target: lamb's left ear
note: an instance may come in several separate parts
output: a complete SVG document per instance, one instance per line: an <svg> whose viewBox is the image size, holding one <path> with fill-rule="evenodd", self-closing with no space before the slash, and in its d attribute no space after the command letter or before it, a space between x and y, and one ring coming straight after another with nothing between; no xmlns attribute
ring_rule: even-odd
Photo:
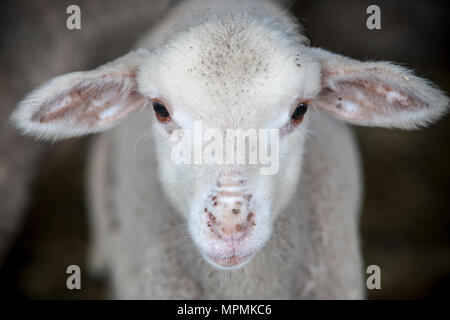
<svg viewBox="0 0 450 320"><path fill-rule="evenodd" d="M314 101L315 106L326 111L343 120L358 125L389 127L396 127L406 129L411 129L423 126L436 120L448 110L449 101L446 95L425 80L415 76L407 69L385 62L363 62L355 60L317 48L309 48L310 53L322 64L322 89Z"/></svg>
<svg viewBox="0 0 450 320"><path fill-rule="evenodd" d="M145 100L137 89L136 76L142 61L148 57L148 51L140 49L115 60L92 71L70 73L52 79L34 91L21 101L11 117L13 122L25 133L38 137L55 139L81 135L105 130L117 124L129 114L145 104Z"/></svg>

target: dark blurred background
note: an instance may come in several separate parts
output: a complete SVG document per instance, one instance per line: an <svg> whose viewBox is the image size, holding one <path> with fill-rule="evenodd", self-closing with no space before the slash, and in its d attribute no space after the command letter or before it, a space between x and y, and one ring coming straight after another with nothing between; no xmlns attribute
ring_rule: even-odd
<svg viewBox="0 0 450 320"><path fill-rule="evenodd" d="M66 287L66 266L77 263L84 270L88 240L84 180L86 164L85 156L89 138L75 139L54 143L39 143L18 134L8 123L8 117L15 105L25 94L44 81L62 73L93 68L127 52L142 32L154 25L177 0L91 1L27 1L1 1L0 9L0 264L0 295L5 298L70 299L106 298L107 289L104 282L92 279L83 273L82 290L69 291ZM409 132L369 128L355 128L360 143L365 175L365 196L361 224L362 241L365 265L376 264L382 268L381 290L370 290L367 295L372 299L398 299L449 298L450 270L450 115L427 129ZM450 92L448 28L448 7L445 1L301 1L284 2L299 19L311 44L359 59L390 60L415 70L417 74L431 80L446 92ZM81 30L66 30L66 7L77 3L81 9ZM381 9L381 30L367 30L366 25L366 7L376 3Z"/></svg>

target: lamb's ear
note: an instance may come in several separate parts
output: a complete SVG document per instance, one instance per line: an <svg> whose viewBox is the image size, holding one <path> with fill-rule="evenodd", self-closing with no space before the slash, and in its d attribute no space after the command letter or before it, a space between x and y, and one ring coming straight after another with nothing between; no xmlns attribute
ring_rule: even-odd
<svg viewBox="0 0 450 320"><path fill-rule="evenodd" d="M136 77L142 61L148 57L148 51L140 49L91 71L69 73L52 79L28 95L18 106L12 115L12 121L25 133L41 138L50 138L55 139L81 135L105 130L117 124L129 114L145 104L145 100L138 91Z"/></svg>
<svg viewBox="0 0 450 320"><path fill-rule="evenodd" d="M354 124L361 125L387 127L396 127L406 129L411 129L423 126L436 120L448 110L449 101L446 95L425 80L415 76L408 69L386 62L363 62L355 60L317 48L310 48L310 53L322 64L322 88L314 102L315 106L326 111L343 120Z"/></svg>

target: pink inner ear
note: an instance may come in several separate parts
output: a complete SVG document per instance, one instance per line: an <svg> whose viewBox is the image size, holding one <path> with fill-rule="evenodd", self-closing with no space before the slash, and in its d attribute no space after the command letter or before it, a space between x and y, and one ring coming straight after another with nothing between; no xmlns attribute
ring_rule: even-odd
<svg viewBox="0 0 450 320"><path fill-rule="evenodd" d="M142 106L144 101L142 97L135 89L136 87L134 78L112 78L106 80L102 78L99 82L95 81L89 81L83 82L51 100L42 105L32 117L32 121L43 123L47 123L59 121L68 121L75 124L94 125L99 125L111 123L123 117L132 111Z"/></svg>
<svg viewBox="0 0 450 320"><path fill-rule="evenodd" d="M397 79L380 79L380 76L366 73L357 77L353 76L338 75L335 80L331 75L323 84L323 88L319 94L316 101L316 106L326 110L340 118L352 122L362 123L373 120L380 120L396 113L417 111L424 107L428 107L428 103L425 102L412 92L409 92L408 88Z"/></svg>

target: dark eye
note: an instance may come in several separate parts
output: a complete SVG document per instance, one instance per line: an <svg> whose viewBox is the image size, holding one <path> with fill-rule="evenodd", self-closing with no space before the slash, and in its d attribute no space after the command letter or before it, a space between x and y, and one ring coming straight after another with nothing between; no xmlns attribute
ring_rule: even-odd
<svg viewBox="0 0 450 320"><path fill-rule="evenodd" d="M291 116L291 121L296 124L300 123L303 119L304 115L307 111L308 107L308 105L306 102L302 102L298 104L295 110Z"/></svg>
<svg viewBox="0 0 450 320"><path fill-rule="evenodd" d="M153 101L153 108L157 119L161 122L166 122L170 121L170 115L168 111L162 102L158 101Z"/></svg>

